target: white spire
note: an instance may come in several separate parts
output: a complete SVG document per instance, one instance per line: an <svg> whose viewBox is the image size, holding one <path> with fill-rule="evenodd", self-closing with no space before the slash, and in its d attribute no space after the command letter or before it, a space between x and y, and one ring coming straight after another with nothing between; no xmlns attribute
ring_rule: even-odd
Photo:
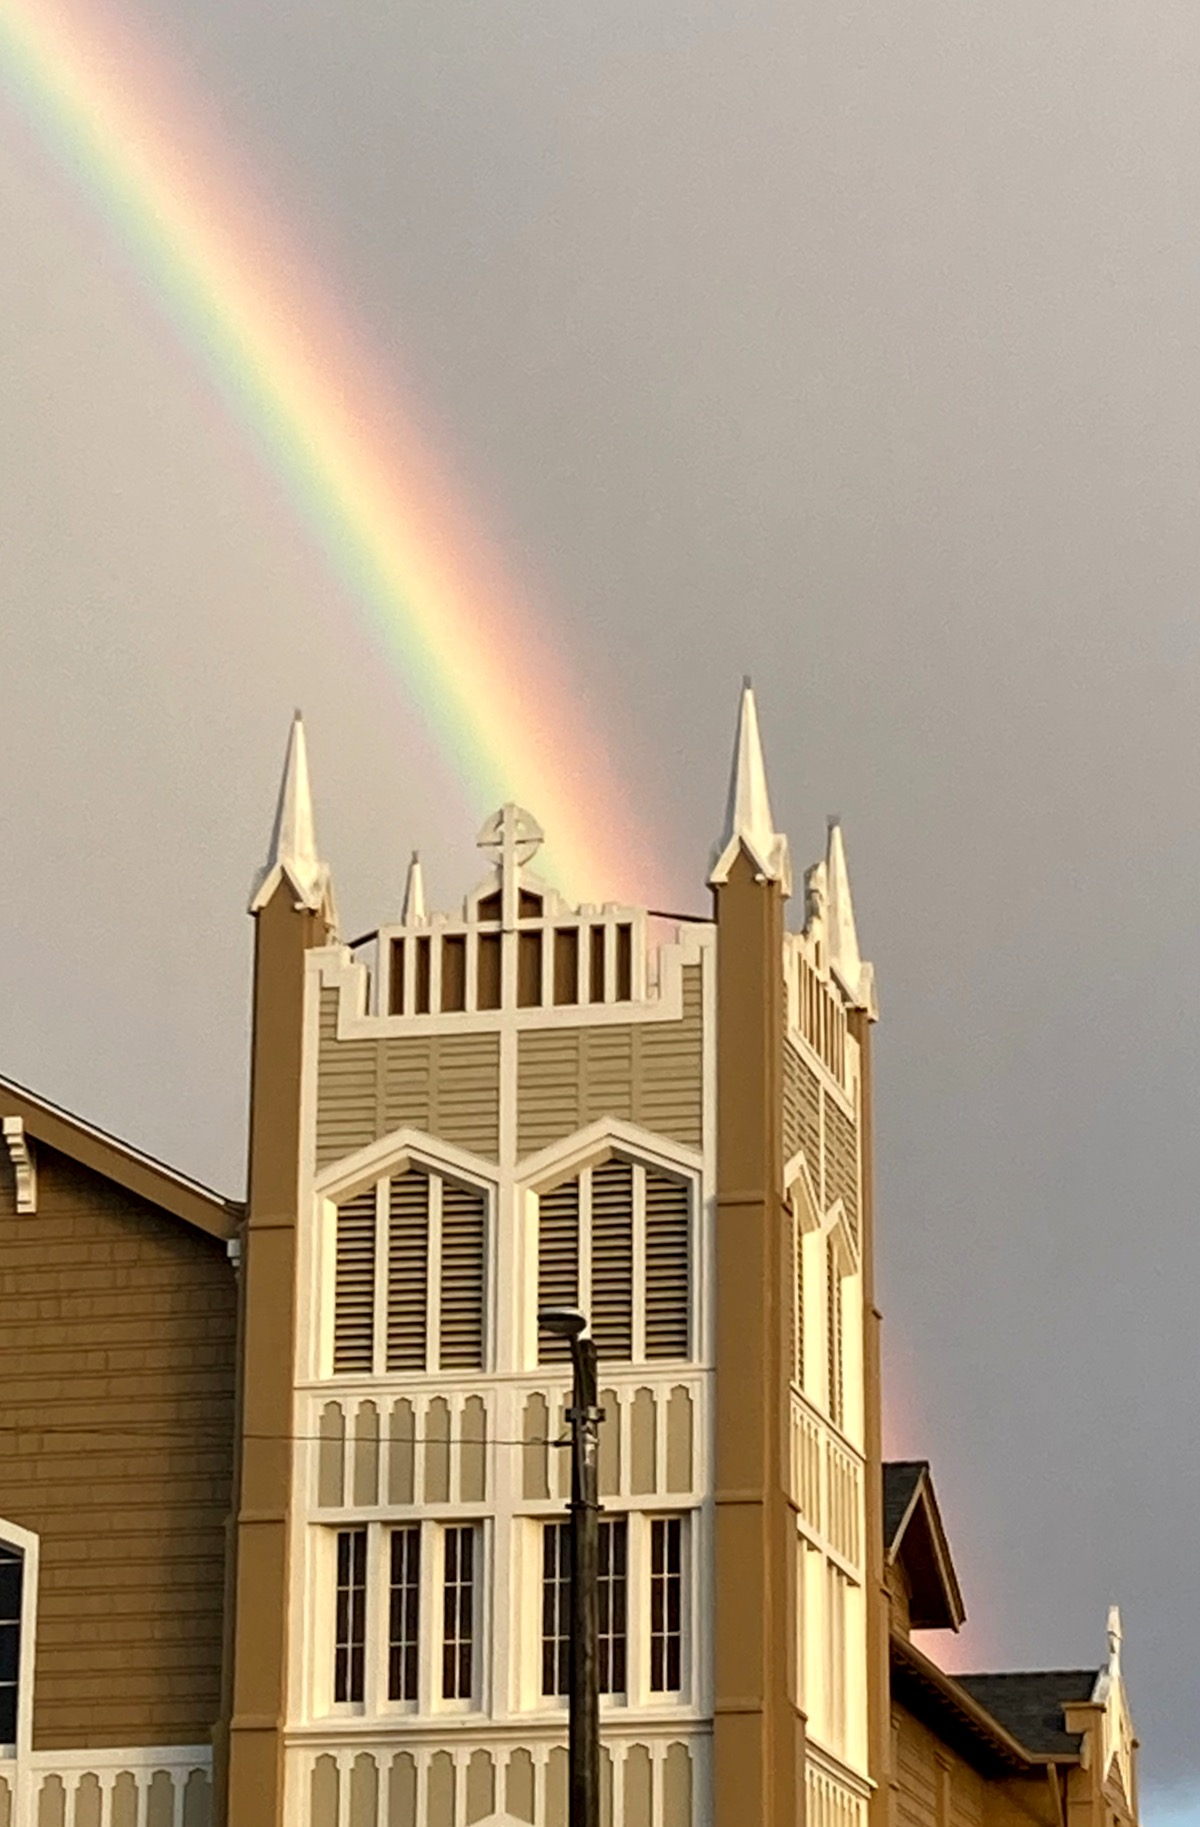
<svg viewBox="0 0 1200 1827"><path fill-rule="evenodd" d="M1107 1625L1108 1648L1109 1652L1108 1671L1112 1676L1120 1673L1120 1657L1123 1634L1119 1606L1114 1604L1109 1608Z"/></svg>
<svg viewBox="0 0 1200 1827"><path fill-rule="evenodd" d="M868 1010L872 1015L876 1014L873 967L862 960L857 933L841 824L835 816L828 820L828 837L826 863L826 927L829 965L853 1003Z"/></svg>
<svg viewBox="0 0 1200 1827"><path fill-rule="evenodd" d="M413 850L409 865L403 906L402 921L407 926L423 925L427 920L427 909L422 867L418 851Z"/></svg>
<svg viewBox="0 0 1200 1827"><path fill-rule="evenodd" d="M301 714L297 710L291 726L284 772L267 862L257 878L249 909L253 915L267 904L284 878L294 890L298 905L315 911L323 910L332 916L332 899L328 867L320 860L317 850L305 735Z"/></svg>
<svg viewBox="0 0 1200 1827"><path fill-rule="evenodd" d="M790 894L792 885L787 838L774 830L755 701L750 679L744 679L724 830L722 835L720 852L709 878L710 886L724 883L740 850L745 847L761 878L782 883L784 894Z"/></svg>

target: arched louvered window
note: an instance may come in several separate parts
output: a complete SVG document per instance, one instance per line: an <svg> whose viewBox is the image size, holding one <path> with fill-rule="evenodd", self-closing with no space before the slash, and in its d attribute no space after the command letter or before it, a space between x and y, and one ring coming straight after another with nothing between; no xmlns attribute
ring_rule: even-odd
<svg viewBox="0 0 1200 1827"><path fill-rule="evenodd" d="M337 1206L332 1364L335 1374L423 1373L444 1369L482 1369L485 1363L488 1247L487 1198L485 1191L412 1165Z"/></svg>
<svg viewBox="0 0 1200 1827"><path fill-rule="evenodd" d="M688 1358L692 1349L692 1190L687 1180L616 1157L544 1192L539 1199L538 1306L577 1306L588 1315L601 1359L615 1361ZM541 1361L560 1361L570 1355L565 1341L542 1335L538 1342Z"/></svg>
<svg viewBox="0 0 1200 1827"><path fill-rule="evenodd" d="M827 1284L828 1412L835 1425L842 1427L844 1419L844 1370L843 1349L842 1282L833 1242L831 1238L827 1244Z"/></svg>
<svg viewBox="0 0 1200 1827"><path fill-rule="evenodd" d="M591 1171L591 1326L599 1354L607 1359L627 1360L633 1357L634 1285L634 1169L629 1162L613 1160Z"/></svg>
<svg viewBox="0 0 1200 1827"><path fill-rule="evenodd" d="M645 1178L645 1356L650 1359L688 1357L689 1351L691 1291L690 1188L687 1182L648 1169Z"/></svg>
<svg viewBox="0 0 1200 1827"><path fill-rule="evenodd" d="M804 1233L798 1218L793 1214L792 1224L793 1246L793 1302L792 1311L793 1379L797 1387L803 1390L805 1381L805 1284Z"/></svg>

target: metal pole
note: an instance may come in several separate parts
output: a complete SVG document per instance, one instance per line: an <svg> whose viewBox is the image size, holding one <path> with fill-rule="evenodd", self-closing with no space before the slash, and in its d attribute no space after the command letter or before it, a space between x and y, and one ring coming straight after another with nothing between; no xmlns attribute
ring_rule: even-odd
<svg viewBox="0 0 1200 1827"><path fill-rule="evenodd" d="M573 1407L568 1415L572 1428L571 1577L571 1614L569 1740L569 1827L600 1827L599 1682L598 1649L599 1504L598 1497L598 1430L601 1414L598 1405L596 1345L591 1336L571 1339L574 1374Z"/></svg>

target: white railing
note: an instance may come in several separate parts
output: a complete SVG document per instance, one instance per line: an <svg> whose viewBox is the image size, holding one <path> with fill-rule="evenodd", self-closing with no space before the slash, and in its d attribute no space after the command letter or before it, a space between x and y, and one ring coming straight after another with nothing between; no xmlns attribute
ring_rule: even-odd
<svg viewBox="0 0 1200 1827"><path fill-rule="evenodd" d="M541 1827L567 1819L567 1751L564 1743L540 1742L526 1734L518 1741L495 1738L485 1744L455 1732L432 1740L372 1739L359 1736L348 1742L325 1736L290 1746L288 1754L288 1827L380 1827L398 1821L409 1827L443 1827L443 1823L511 1818ZM602 1816L615 1827L667 1822L672 1827L697 1827L710 1819L709 1728L682 1726L679 1730L605 1735L601 1756ZM829 1827L853 1827L839 1821Z"/></svg>
<svg viewBox="0 0 1200 1827"><path fill-rule="evenodd" d="M0 1799L0 1821L11 1821L11 1827L208 1827L211 1819L211 1748L204 1746L34 1752L22 1770L15 1764L0 1766L0 1795L7 1791L8 1812Z"/></svg>
<svg viewBox="0 0 1200 1827"><path fill-rule="evenodd" d="M790 1495L805 1531L855 1573L861 1572L863 1527L863 1463L861 1455L835 1435L827 1420L814 1410L794 1389L791 1394L790 1460Z"/></svg>
<svg viewBox="0 0 1200 1827"><path fill-rule="evenodd" d="M563 1501L569 1493L569 1455L548 1443L568 1438L565 1412L571 1399L565 1379L543 1374L459 1391L438 1383L398 1390L394 1382L353 1388L332 1384L316 1385L304 1393L300 1432L309 1438L313 1509L318 1515L345 1510L494 1503L499 1483L518 1490L524 1503ZM704 1372L647 1365L602 1371L604 1421L600 1443L601 1496L694 1498L707 1487L706 1397L711 1379ZM519 1475L498 1480L494 1452L497 1441L506 1454L519 1452Z"/></svg>

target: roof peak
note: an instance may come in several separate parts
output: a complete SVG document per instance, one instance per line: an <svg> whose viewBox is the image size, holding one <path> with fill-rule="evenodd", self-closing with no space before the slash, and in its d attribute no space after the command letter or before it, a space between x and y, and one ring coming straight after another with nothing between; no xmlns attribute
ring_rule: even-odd
<svg viewBox="0 0 1200 1827"><path fill-rule="evenodd" d="M862 958L857 932L841 821L835 814L827 819L827 846L824 889L827 942L829 963L852 1002L874 1018L877 1013L873 967Z"/></svg>
<svg viewBox="0 0 1200 1827"><path fill-rule="evenodd" d="M754 691L748 674L743 680L724 827L718 855L708 881L715 887L726 882L735 859L743 848L750 857L761 879L780 883L785 895L791 894L792 880L787 838L774 829Z"/></svg>
<svg viewBox="0 0 1200 1827"><path fill-rule="evenodd" d="M252 915L262 911L285 878L295 893L298 906L325 913L332 919L332 897L329 868L320 858L317 847L304 722L300 710L295 711L289 733L284 768L266 864L257 877L249 908Z"/></svg>

